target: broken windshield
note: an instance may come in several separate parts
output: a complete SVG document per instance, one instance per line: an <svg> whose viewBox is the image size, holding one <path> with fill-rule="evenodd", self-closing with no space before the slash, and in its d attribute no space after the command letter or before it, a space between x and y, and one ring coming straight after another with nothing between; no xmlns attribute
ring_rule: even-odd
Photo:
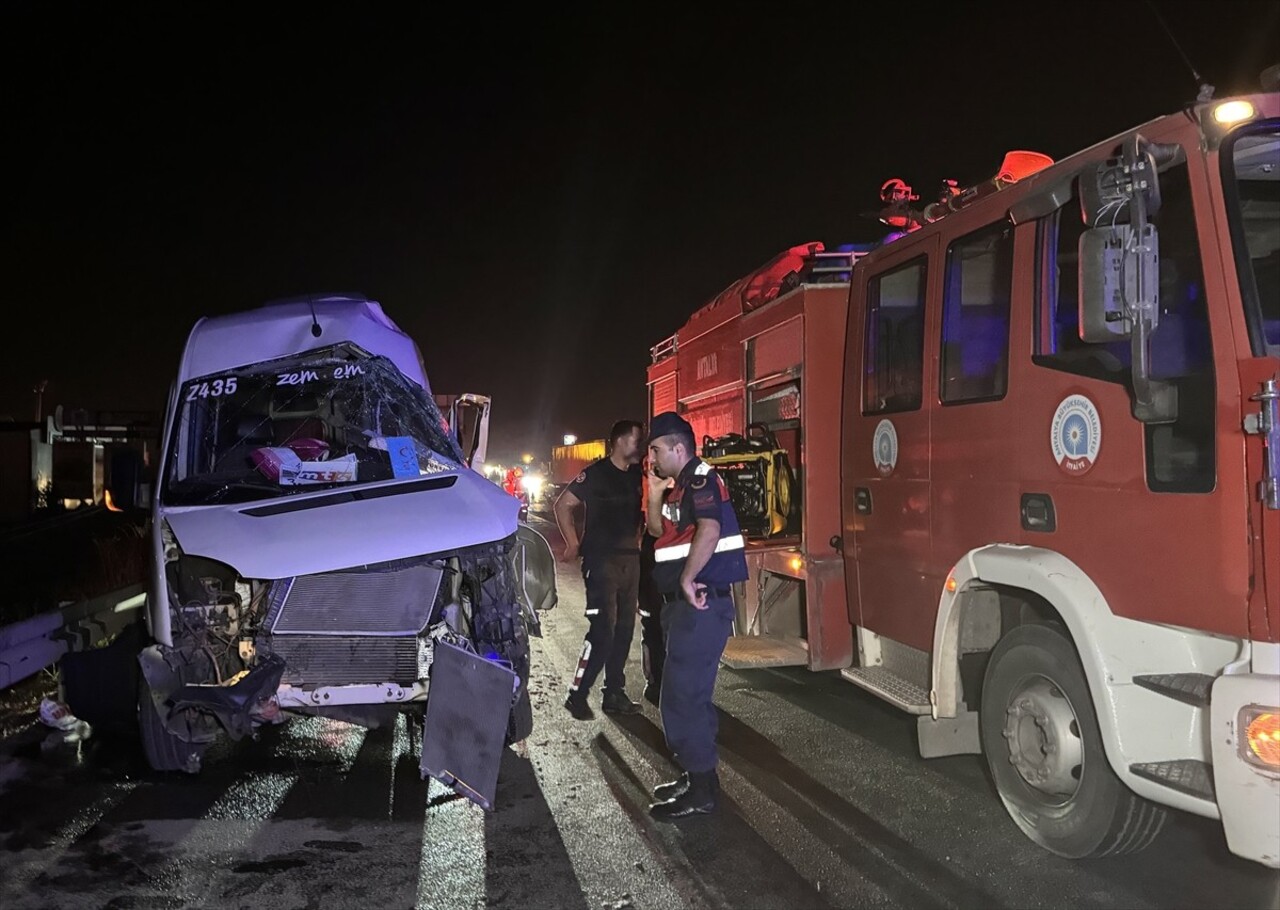
<svg viewBox="0 0 1280 910"><path fill-rule="evenodd" d="M436 405L425 391L405 377L388 358L372 356L356 346L346 343L272 361L255 364L192 380L181 386L172 432L164 499L169 505L201 505L252 500L340 486L407 478L458 469L463 460Z"/></svg>

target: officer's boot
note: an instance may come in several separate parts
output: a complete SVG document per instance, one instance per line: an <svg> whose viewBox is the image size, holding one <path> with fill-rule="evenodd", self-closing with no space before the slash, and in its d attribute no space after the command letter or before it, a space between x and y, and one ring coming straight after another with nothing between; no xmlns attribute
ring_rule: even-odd
<svg viewBox="0 0 1280 910"><path fill-rule="evenodd" d="M680 796L688 790L690 782L688 773L684 772L674 780L656 786L652 792L653 797L660 802L665 802Z"/></svg>
<svg viewBox="0 0 1280 910"><path fill-rule="evenodd" d="M717 773L713 770L708 772L690 773L688 789L681 795L673 799L651 805L649 811L654 818L661 820L671 820L696 815L711 814L717 808L719 787Z"/></svg>
<svg viewBox="0 0 1280 910"><path fill-rule="evenodd" d="M589 705L585 694L579 691L571 690L563 705L576 720L588 720L594 718L594 712Z"/></svg>
<svg viewBox="0 0 1280 910"><path fill-rule="evenodd" d="M640 713L641 709L640 705L632 701L621 688L608 688L602 692L602 707L605 713L629 715Z"/></svg>

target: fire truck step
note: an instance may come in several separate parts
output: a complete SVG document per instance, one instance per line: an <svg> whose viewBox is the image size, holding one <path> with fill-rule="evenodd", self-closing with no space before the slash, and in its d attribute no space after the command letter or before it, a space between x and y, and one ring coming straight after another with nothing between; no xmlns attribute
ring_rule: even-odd
<svg viewBox="0 0 1280 910"><path fill-rule="evenodd" d="M1144 675L1134 676L1134 683L1138 685L1179 701L1198 707L1204 707L1210 705L1210 691L1215 678L1207 674L1191 673Z"/></svg>
<svg viewBox="0 0 1280 910"><path fill-rule="evenodd" d="M731 669L752 669L788 666L807 666L809 662L808 649L801 640L755 636L731 636L727 643L721 659L722 664Z"/></svg>
<svg viewBox="0 0 1280 910"><path fill-rule="evenodd" d="M931 709L927 691L883 666L845 668L841 670L841 675L847 680L888 701L908 713L918 715L930 714Z"/></svg>
<svg viewBox="0 0 1280 910"><path fill-rule="evenodd" d="M1175 790L1203 799L1211 801L1215 801L1215 791L1212 766L1202 761L1190 759L1130 764L1130 771L1137 775L1154 781Z"/></svg>

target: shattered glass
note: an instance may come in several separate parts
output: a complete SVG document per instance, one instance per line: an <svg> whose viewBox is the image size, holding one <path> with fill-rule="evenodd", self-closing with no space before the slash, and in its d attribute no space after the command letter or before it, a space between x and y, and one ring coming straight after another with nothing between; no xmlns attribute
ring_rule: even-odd
<svg viewBox="0 0 1280 910"><path fill-rule="evenodd" d="M169 505L201 505L252 500L373 482L406 479L461 469L463 457L434 400L385 357L374 356L352 344L344 343L284 358L246 366L191 380L179 389L178 410L171 431L169 468L163 497Z"/></svg>

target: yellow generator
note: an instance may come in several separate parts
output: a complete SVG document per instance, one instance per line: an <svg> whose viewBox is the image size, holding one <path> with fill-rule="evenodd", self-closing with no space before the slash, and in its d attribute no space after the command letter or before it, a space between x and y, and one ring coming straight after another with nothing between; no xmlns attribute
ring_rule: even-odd
<svg viewBox="0 0 1280 910"><path fill-rule="evenodd" d="M718 472L725 482L743 533L751 538L765 538L781 536L798 529L798 503L795 477L786 450L780 447L772 433L761 424L752 424L747 429L747 435L729 434L717 438L703 437L702 458Z"/></svg>

